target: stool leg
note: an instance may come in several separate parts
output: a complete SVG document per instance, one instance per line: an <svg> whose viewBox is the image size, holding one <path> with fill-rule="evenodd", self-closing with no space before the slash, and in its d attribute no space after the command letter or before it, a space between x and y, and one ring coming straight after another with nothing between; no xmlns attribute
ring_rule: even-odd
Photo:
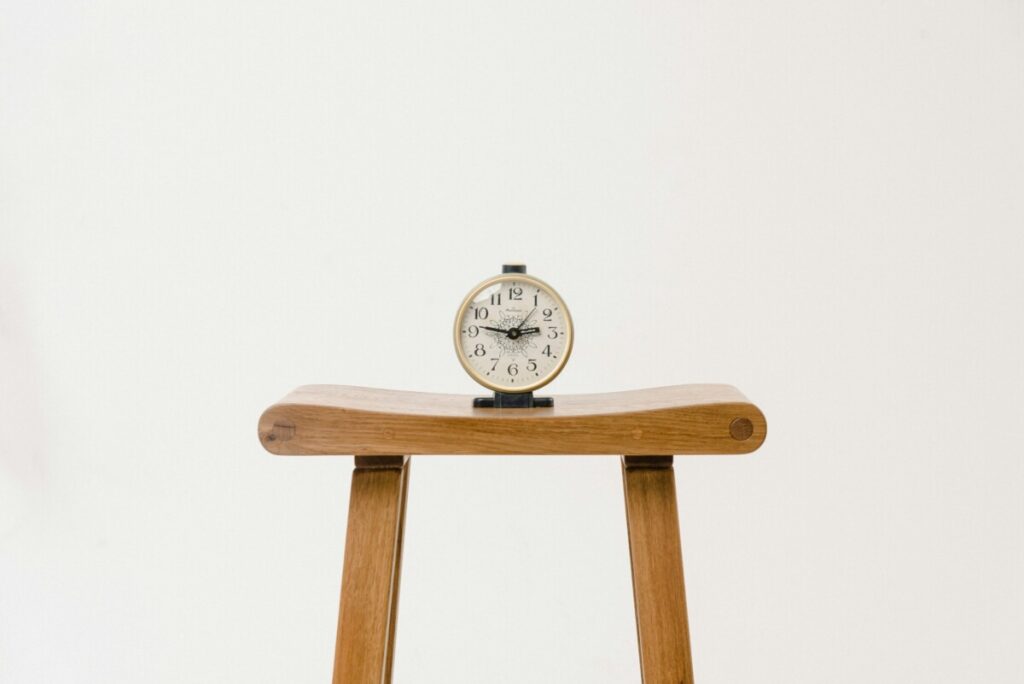
<svg viewBox="0 0 1024 684"><path fill-rule="evenodd" d="M333 677L334 684L390 684L397 613L404 522L408 485L409 459L405 456L357 457L352 480Z"/></svg>
<svg viewBox="0 0 1024 684"><path fill-rule="evenodd" d="M694 684L687 616L673 464L673 456L625 456L622 461L629 542L642 679L644 684Z"/></svg>

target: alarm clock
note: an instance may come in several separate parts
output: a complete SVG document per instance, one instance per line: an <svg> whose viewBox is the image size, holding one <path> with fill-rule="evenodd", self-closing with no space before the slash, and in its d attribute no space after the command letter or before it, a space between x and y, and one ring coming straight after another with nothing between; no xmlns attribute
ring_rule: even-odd
<svg viewBox="0 0 1024 684"><path fill-rule="evenodd" d="M496 393L495 406L501 406L497 399L502 395L529 393L551 382L563 369L571 353L573 344L573 325L569 310L561 296L546 282L527 274L524 264L505 265L501 274L490 278L473 287L458 308L454 328L454 343L457 356L464 369L476 382Z"/></svg>

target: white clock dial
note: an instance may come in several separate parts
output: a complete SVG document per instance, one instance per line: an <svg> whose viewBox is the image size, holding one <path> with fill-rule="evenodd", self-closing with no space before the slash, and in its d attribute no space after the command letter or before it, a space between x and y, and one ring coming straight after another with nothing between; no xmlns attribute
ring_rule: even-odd
<svg viewBox="0 0 1024 684"><path fill-rule="evenodd" d="M455 326L455 343L460 362L477 382L495 391L517 393L531 391L549 382L560 372L571 352L573 333L571 317L563 301L551 287L536 278L519 273L510 273L490 279L475 288L460 307Z"/></svg>

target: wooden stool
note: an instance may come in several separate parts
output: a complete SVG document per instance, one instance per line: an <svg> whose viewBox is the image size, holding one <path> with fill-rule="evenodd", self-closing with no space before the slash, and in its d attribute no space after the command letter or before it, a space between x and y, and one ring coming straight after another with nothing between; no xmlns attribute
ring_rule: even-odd
<svg viewBox="0 0 1024 684"><path fill-rule="evenodd" d="M750 453L765 441L765 416L736 389L725 385L689 385L605 394L558 396L552 408L506 409L473 408L471 396L431 394L339 386L302 386L265 411L259 421L259 439L269 452L282 455L355 455L347 532L333 678L334 684L380 684L391 680L410 455L621 455L642 678L645 684L689 684L693 682L672 455Z"/></svg>

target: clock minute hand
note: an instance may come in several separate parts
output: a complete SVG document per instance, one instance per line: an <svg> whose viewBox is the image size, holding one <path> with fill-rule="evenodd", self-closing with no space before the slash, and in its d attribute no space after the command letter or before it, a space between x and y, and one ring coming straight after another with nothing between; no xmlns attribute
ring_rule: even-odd
<svg viewBox="0 0 1024 684"><path fill-rule="evenodd" d="M487 330L502 333L507 335L508 331L503 329L493 327L485 326L478 326L481 328Z"/></svg>

